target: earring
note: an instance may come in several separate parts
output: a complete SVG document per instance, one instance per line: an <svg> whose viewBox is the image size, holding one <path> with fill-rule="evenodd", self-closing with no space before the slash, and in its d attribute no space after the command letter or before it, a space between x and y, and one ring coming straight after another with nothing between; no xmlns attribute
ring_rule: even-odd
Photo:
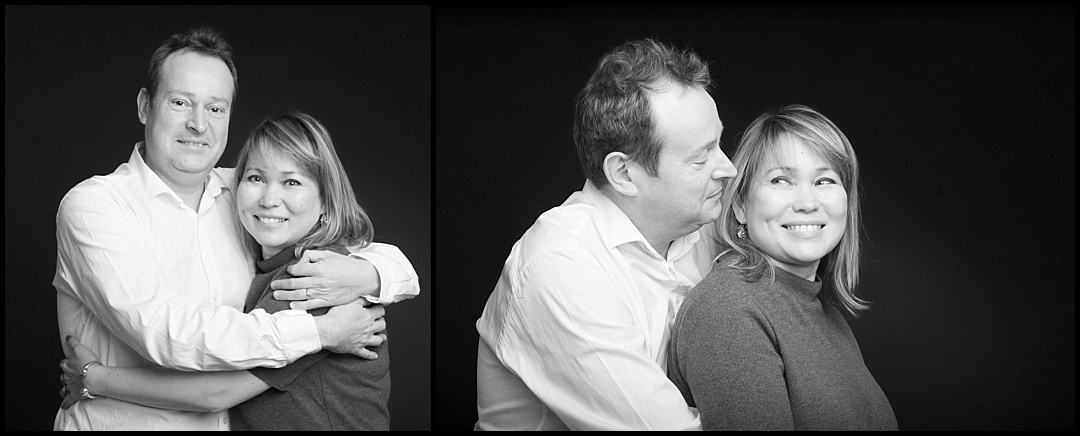
<svg viewBox="0 0 1080 436"><path fill-rule="evenodd" d="M321 214L319 220L320 224L325 225L328 221L325 214Z"/></svg>
<svg viewBox="0 0 1080 436"><path fill-rule="evenodd" d="M747 237L747 233L746 224L739 224L737 228L737 237L740 239L746 239Z"/></svg>

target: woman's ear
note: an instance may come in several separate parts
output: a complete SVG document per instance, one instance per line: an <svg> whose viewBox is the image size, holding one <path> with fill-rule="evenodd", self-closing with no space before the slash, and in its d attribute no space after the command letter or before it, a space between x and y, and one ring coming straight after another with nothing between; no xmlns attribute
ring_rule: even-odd
<svg viewBox="0 0 1080 436"><path fill-rule="evenodd" d="M638 195L638 188L634 182L634 178L631 171L631 161L626 154L619 152L612 152L607 155L603 162L603 169L609 185L616 191L625 196L633 197Z"/></svg>
<svg viewBox="0 0 1080 436"><path fill-rule="evenodd" d="M746 224L746 216L744 207L740 198L735 198L732 203L732 209L738 222L741 224Z"/></svg>

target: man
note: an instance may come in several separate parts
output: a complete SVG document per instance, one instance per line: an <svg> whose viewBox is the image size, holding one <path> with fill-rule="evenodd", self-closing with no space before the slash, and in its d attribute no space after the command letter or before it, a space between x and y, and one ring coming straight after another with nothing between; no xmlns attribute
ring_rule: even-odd
<svg viewBox="0 0 1080 436"><path fill-rule="evenodd" d="M700 429L699 417L667 378L664 367L669 328L684 292L702 279L709 270L715 250L708 225L720 215L720 195L724 180L735 176L735 169L719 147L723 127L713 100L705 90L709 83L708 67L696 55L650 40L626 42L603 57L579 98L574 129L575 143L587 181L582 191L573 193L562 205L545 212L514 246L477 326L480 336L478 358L478 430L615 430Z"/></svg>
<svg viewBox="0 0 1080 436"><path fill-rule="evenodd" d="M53 283L57 290L60 338L71 334L93 350L107 366L160 366L191 370L226 370L282 366L321 349L375 358L365 347L382 344L384 326L382 305L419 291L416 276L409 262L395 247L381 244L351 250L353 258L325 252L310 252L289 273L304 277L274 283L279 299L294 300L293 309L335 306L324 316L314 317L301 310L288 310L269 315L263 311L241 312L254 272L254 261L242 247L234 204L232 169L214 168L226 145L231 112L236 96L236 73L229 46L214 30L202 29L169 38L152 56L149 85L137 94L138 118L145 126L145 141L136 144L128 162L108 176L92 177L70 190L61 202L57 216L58 269ZM229 430L228 413L199 413L151 408L104 398L80 402L57 413L54 429L177 430Z"/></svg>

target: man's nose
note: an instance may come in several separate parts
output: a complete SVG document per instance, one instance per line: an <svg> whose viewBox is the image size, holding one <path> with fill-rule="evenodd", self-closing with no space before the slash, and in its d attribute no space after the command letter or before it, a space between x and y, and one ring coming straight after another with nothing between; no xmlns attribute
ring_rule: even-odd
<svg viewBox="0 0 1080 436"><path fill-rule="evenodd" d="M716 159L717 165L714 169L711 175L714 179L732 178L737 175L737 171L730 159L721 151L718 159Z"/></svg>
<svg viewBox="0 0 1080 436"><path fill-rule="evenodd" d="M206 131L207 125L206 116L203 111L197 108L192 110L188 122L186 126L194 132L200 134Z"/></svg>

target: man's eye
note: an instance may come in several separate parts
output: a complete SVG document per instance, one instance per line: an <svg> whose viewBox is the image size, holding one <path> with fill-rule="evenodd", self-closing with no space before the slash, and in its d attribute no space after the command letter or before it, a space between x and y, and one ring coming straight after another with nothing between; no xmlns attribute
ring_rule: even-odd
<svg viewBox="0 0 1080 436"><path fill-rule="evenodd" d="M185 106L188 104L186 102L179 100L175 100L171 102L174 106L181 107Z"/></svg>

